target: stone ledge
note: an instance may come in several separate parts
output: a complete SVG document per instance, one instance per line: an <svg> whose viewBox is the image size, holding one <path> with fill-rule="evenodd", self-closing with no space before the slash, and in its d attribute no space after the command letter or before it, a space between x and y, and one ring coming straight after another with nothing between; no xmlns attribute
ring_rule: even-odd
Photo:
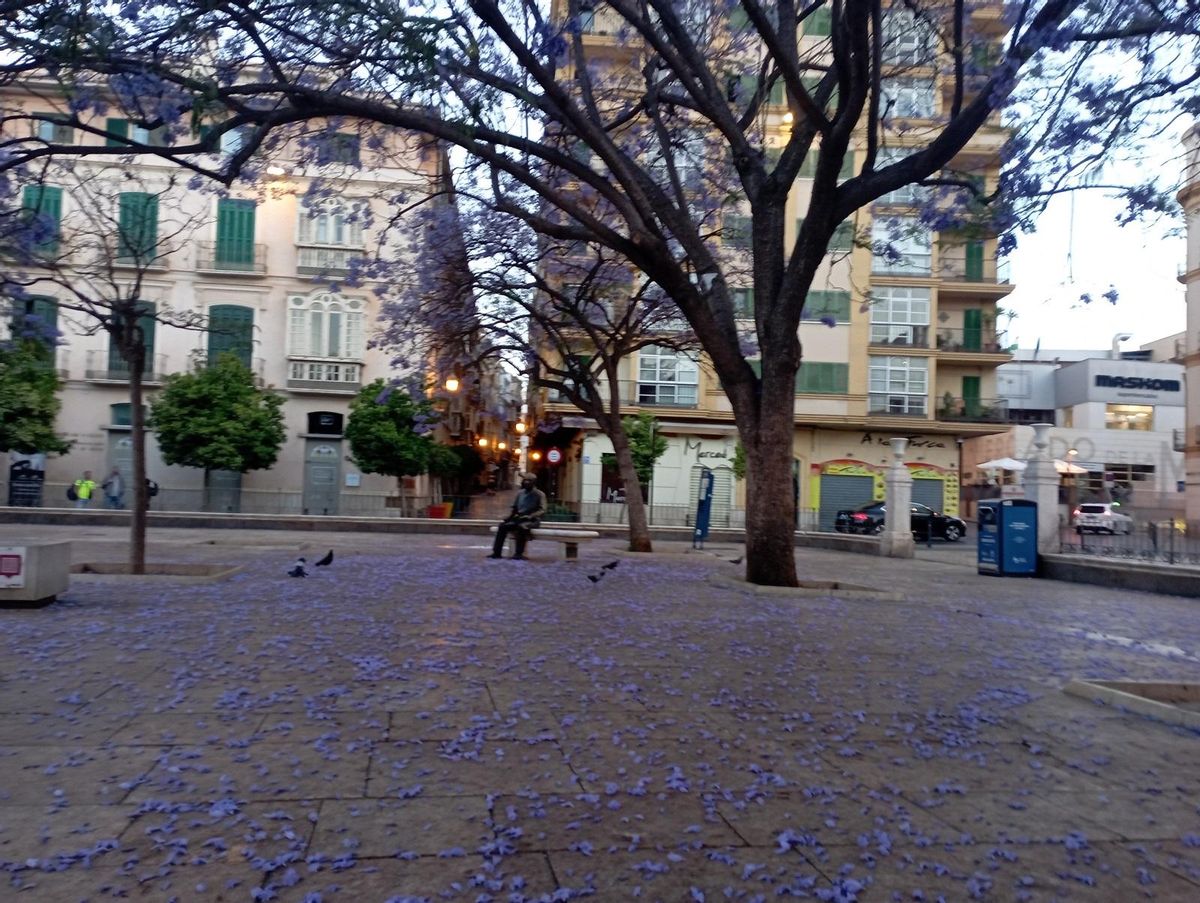
<svg viewBox="0 0 1200 903"><path fill-rule="evenodd" d="M1200 598L1200 569L1180 566L1151 564L1131 561L1112 560L1071 554L1042 554L1040 560L1038 576L1050 579L1132 590Z"/></svg>
<svg viewBox="0 0 1200 903"><path fill-rule="evenodd" d="M797 598L871 599L881 601L902 601L905 597L902 593L886 591L863 585L847 583L842 581L808 580L801 580L799 587L762 586L748 583L744 578L726 574L715 573L708 576L708 582L719 587L739 590L755 594Z"/></svg>
<svg viewBox="0 0 1200 903"><path fill-rule="evenodd" d="M1115 681L1084 679L1075 679L1063 688L1067 694L1115 706L1167 723L1200 730L1200 710L1183 708L1182 704L1194 706L1200 702L1200 684L1172 683L1157 681Z"/></svg>

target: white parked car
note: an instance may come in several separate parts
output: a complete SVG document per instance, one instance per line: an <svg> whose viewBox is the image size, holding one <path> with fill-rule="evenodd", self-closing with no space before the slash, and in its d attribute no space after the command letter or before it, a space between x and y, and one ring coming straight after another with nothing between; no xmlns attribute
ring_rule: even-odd
<svg viewBox="0 0 1200 903"><path fill-rule="evenodd" d="M1133 518L1118 511L1119 505L1112 503L1081 503L1073 513L1073 525L1077 533L1091 532L1129 535L1132 531L1134 524Z"/></svg>

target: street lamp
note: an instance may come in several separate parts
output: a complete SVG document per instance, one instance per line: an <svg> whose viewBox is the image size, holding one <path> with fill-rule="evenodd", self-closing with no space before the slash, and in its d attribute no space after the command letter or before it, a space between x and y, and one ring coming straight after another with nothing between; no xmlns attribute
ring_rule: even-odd
<svg viewBox="0 0 1200 903"><path fill-rule="evenodd" d="M530 459L535 462L540 461L542 456L540 451L535 450L530 453Z"/></svg>
<svg viewBox="0 0 1200 903"><path fill-rule="evenodd" d="M445 386L446 391L453 393L458 392L461 383L457 377L451 376L446 379Z"/></svg>
<svg viewBox="0 0 1200 903"><path fill-rule="evenodd" d="M484 437L480 437L477 441L478 445L482 448L486 448L489 444L489 440Z"/></svg>
<svg viewBox="0 0 1200 903"><path fill-rule="evenodd" d="M526 432L527 428L526 424L522 421L517 421L514 426L515 431L517 434L522 435Z"/></svg>
<svg viewBox="0 0 1200 903"><path fill-rule="evenodd" d="M496 448L501 451L507 450L507 443L503 441L497 442Z"/></svg>

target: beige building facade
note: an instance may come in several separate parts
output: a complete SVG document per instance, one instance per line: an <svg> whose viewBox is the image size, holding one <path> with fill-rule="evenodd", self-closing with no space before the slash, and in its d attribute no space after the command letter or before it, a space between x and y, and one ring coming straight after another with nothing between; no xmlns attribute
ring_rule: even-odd
<svg viewBox="0 0 1200 903"><path fill-rule="evenodd" d="M999 303L1012 290L993 235L965 237L923 229L917 218L925 190L910 186L886 196L841 225L810 292L798 335L805 351L794 400L793 474L801 526L831 527L836 510L882 498L889 437L908 437L915 500L955 515L959 510L962 442L1007 429L1006 401L996 392L995 369L1010 359ZM737 438L730 405L704 358L650 348L626 362L621 394L625 413L653 412L670 444L654 473L651 522L686 524L694 512L700 472L707 466L715 471L713 523L738 525L745 492L731 469ZM605 456L612 452L607 438L551 392L540 399L548 413L563 417L563 428L548 440L563 447L564 457L552 480L560 499L585 519L620 519L621 492ZM940 71L903 57L904 47L894 61L906 122L892 137L891 154L919 147L927 124L930 132L950 97ZM988 192L996 187L1004 133L997 116L983 128L952 166ZM599 53L616 42L617 25L600 3L584 24L586 45ZM785 241L793 241L811 195L813 171L805 166L790 193ZM723 215L721 253L748 247L749 210L732 209ZM792 115L779 96L765 110L768 149L786 144ZM748 275L732 277L735 306L745 315L744 328L752 332L753 293ZM828 18L818 15L809 19L801 53L815 54L828 38ZM999 8L978 11L985 30ZM855 146L855 166L862 166L865 136ZM896 254L875 253L895 235Z"/></svg>
<svg viewBox="0 0 1200 903"><path fill-rule="evenodd" d="M95 290L123 291L140 279L139 298L164 321L178 315L200 321L200 328L185 329L147 320L149 350L144 381L150 399L167 374L186 371L230 351L251 368L259 384L283 394L287 438L272 469L245 474L212 474L206 493L204 471L165 464L149 432L147 474L161 486L153 508L309 514L378 514L396 491L396 479L358 471L343 436L350 400L375 379L425 375L395 372L388 353L371 345L381 326L379 281L350 278L361 260L415 253L402 228L383 229L396 197L424 195L440 185L447 172L444 147L403 134L348 131L334 136L335 152L319 162L301 149L313 136L300 134L270 152L256 181L223 191L160 158L123 156L121 149L49 171L43 185L26 187L26 207L35 199L58 220L65 265L77 265L79 277L96 281ZM74 443L70 453L47 460L44 505L65 505L65 486L87 469L99 479L114 466L129 473L131 440L127 366L96 322L56 304L70 296L49 282L32 286L26 307L52 321L63 336L56 363L63 380L60 433ZM455 442L503 431L478 412L496 407L458 400ZM136 216L148 227L154 252L149 263L123 259L124 228ZM114 232L103 280L93 258L85 264L73 241L106 228ZM9 89L1 102L9 108L53 112L46 86ZM112 138L62 134L41 123L55 140L105 143ZM138 126L109 118L99 127L135 135ZM432 492L424 478L408 481L408 493L426 497ZM238 136L232 133L220 153L234 153Z"/></svg>

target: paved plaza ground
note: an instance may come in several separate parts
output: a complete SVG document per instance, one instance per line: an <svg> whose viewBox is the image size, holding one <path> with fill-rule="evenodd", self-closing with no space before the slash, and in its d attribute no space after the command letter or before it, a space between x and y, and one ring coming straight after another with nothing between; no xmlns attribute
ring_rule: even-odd
<svg viewBox="0 0 1200 903"><path fill-rule="evenodd" d="M240 565L241 571L221 581L85 577L49 609L0 612L0 899L44 903L87 900L274 901L778 900L1200 900L1200 736L1062 694L1072 676L1200 681L1200 610L1198 601L1062 583L978 577L968 555L941 550L911 562L798 549L805 577L841 579L902 594L892 599L758 595L710 578L736 574L734 546L693 553L661 543L655 556L625 556L614 539L585 545L580 563L556 561L557 547L533 542L531 562L485 561L486 538L154 529L151 560ZM122 559L125 531L111 528L0 526L0 544L69 537L76 562ZM336 562L304 580L284 576L297 554L317 557L332 547Z"/></svg>

